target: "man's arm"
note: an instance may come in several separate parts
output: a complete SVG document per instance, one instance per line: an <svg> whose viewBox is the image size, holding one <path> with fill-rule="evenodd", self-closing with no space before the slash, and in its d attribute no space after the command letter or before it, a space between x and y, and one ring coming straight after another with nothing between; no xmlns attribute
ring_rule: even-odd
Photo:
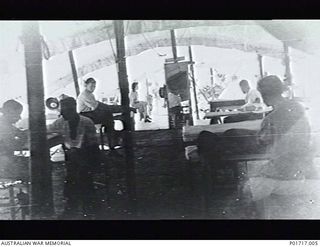
<svg viewBox="0 0 320 247"><path fill-rule="evenodd" d="M273 143L273 136L275 133L274 125L273 124L272 119L270 116L266 116L261 125L261 128L257 135L258 144L261 145L268 145Z"/></svg>

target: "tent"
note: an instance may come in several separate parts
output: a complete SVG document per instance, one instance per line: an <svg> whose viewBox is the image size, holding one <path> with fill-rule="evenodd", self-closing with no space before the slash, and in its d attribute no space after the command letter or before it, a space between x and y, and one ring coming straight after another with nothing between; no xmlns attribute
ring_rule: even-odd
<svg viewBox="0 0 320 247"><path fill-rule="evenodd" d="M320 49L319 44L320 35L318 31L320 26L320 21L239 21L183 20L132 20L124 22L126 41L126 54L128 58L148 50L153 50L162 56L157 50L162 47L171 47L170 29L175 29L176 34L177 46L200 45L208 47L214 47L238 50L254 54L258 53L266 57L274 58L280 61L284 58L283 47L283 42L294 48L309 54L319 54ZM75 57L86 56L82 63L76 63L77 75L80 80L94 71L114 65L116 61L115 54L115 45L113 25L113 21L40 21L42 39L44 73L48 75L45 78L47 95L54 96L59 88L73 88L73 79L68 58L68 51L73 50ZM1 55L0 60L0 80L6 83L6 90L2 90L1 98L5 99L14 96L10 94L26 91L25 83L20 83L18 87L14 83L24 81L24 67L23 46L20 40L21 23L16 21L5 21L0 23L0 31L5 34L0 40ZM116 75L111 83L116 84ZM14 66L7 65L13 60ZM7 68L15 68L10 70Z"/></svg>

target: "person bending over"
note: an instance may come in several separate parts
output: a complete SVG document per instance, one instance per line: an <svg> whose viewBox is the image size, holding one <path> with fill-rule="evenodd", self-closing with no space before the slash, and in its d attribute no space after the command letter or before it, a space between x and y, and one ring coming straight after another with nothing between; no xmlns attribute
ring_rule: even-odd
<svg viewBox="0 0 320 247"><path fill-rule="evenodd" d="M73 97L68 97L60 100L60 109L61 117L47 127L47 131L57 133L63 136L65 153L67 174L66 175L66 181L64 190L64 194L67 200L65 212L67 215L75 213L81 205L82 214L87 215L94 214L95 200L92 175L94 168L100 163L100 153L97 140L95 127L93 122L90 118L77 114L76 101Z"/></svg>

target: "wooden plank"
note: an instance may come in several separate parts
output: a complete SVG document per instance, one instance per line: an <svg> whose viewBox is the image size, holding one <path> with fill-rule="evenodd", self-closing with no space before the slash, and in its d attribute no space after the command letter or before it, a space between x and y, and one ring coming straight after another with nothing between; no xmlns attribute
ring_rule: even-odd
<svg viewBox="0 0 320 247"><path fill-rule="evenodd" d="M177 57L176 60L173 58L171 58L165 59L165 62L168 63L177 61L181 61L185 60L185 57L183 56L181 57Z"/></svg>

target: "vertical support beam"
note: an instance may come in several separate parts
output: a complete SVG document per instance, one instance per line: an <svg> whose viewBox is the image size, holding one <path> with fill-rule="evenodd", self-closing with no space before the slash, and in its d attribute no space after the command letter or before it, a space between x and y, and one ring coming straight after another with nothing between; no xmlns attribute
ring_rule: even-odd
<svg viewBox="0 0 320 247"><path fill-rule="evenodd" d="M129 101L129 86L127 72L125 54L125 48L124 33L123 20L114 20L114 29L116 40L117 63L118 67L118 72L119 84L121 95L121 104L124 109L124 131L125 135L124 138L126 157L126 177L130 208L135 216L137 210L136 199L136 188L135 167L134 162L133 143L131 130L132 130L130 114Z"/></svg>
<svg viewBox="0 0 320 247"><path fill-rule="evenodd" d="M174 62L177 62L177 53L176 42L175 33L173 29L171 31L170 29L171 35L171 37L172 49Z"/></svg>
<svg viewBox="0 0 320 247"><path fill-rule="evenodd" d="M210 68L210 72L211 86L212 99L211 99L213 102L214 98L214 83L213 74L213 70L214 69Z"/></svg>
<svg viewBox="0 0 320 247"><path fill-rule="evenodd" d="M147 92L147 96L149 96L149 87L148 82L149 84L147 77L146 80L146 86Z"/></svg>
<svg viewBox="0 0 320 247"><path fill-rule="evenodd" d="M32 206L31 215L32 219L36 219L43 216L49 216L53 214L53 193L52 186L51 167L49 163L49 151L47 143L46 124L44 98L43 73L42 68L42 55L40 37L39 24L35 21L30 22L25 22L23 25L23 36L25 59L27 86L27 93L29 109L29 133L30 143L29 147L31 154L30 158L31 176L31 202Z"/></svg>
<svg viewBox="0 0 320 247"><path fill-rule="evenodd" d="M13 185L10 185L9 188L9 194L10 210L11 220L16 220L16 215L15 200L14 189Z"/></svg>
<svg viewBox="0 0 320 247"><path fill-rule="evenodd" d="M285 72L286 82L288 86L291 86L292 84L292 77L290 63L289 48L286 42L284 40L283 44L284 52L284 56Z"/></svg>
<svg viewBox="0 0 320 247"><path fill-rule="evenodd" d="M187 47L189 48L189 54L190 66L192 78L193 90L195 100L196 116L198 120L200 119L199 115L198 102L196 90L196 85L195 81L194 68L193 64L194 64L192 55L192 51L191 46Z"/></svg>
<svg viewBox="0 0 320 247"><path fill-rule="evenodd" d="M258 54L257 55L259 66L260 79L261 77L262 79L264 75L263 68L263 63L262 59L263 59L262 55Z"/></svg>
<svg viewBox="0 0 320 247"><path fill-rule="evenodd" d="M71 67L73 79L74 80L74 84L77 97L80 93L79 85L78 80L77 70L75 64L73 52L71 49L69 52L68 50L69 59Z"/></svg>

